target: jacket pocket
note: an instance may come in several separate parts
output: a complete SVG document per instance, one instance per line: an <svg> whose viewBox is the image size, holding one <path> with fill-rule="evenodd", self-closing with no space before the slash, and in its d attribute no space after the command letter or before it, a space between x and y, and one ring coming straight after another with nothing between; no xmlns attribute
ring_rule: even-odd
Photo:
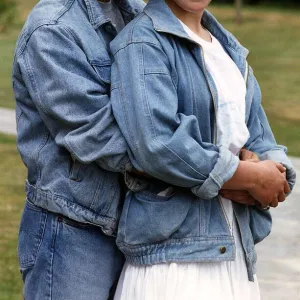
<svg viewBox="0 0 300 300"><path fill-rule="evenodd" d="M249 224L253 239L254 244L256 244L260 242L264 239L270 234L272 227L272 218L269 210L264 210L254 207L249 207Z"/></svg>
<svg viewBox="0 0 300 300"><path fill-rule="evenodd" d="M43 238L45 229L47 216L47 212L37 207L33 204L27 200L22 217L19 234L18 247L18 252L19 262L21 269L29 268L34 266Z"/></svg>
<svg viewBox="0 0 300 300"><path fill-rule="evenodd" d="M118 236L117 241L122 249L122 244L136 245L140 244L160 242L169 239L180 227L187 217L193 201L196 197L183 191L180 190L169 196L161 196L155 195L146 191L137 192L135 193L131 191L127 193L119 225Z"/></svg>

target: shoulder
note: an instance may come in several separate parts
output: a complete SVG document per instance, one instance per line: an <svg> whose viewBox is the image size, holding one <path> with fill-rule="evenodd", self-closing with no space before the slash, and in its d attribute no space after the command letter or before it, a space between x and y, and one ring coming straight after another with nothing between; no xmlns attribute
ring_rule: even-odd
<svg viewBox="0 0 300 300"><path fill-rule="evenodd" d="M19 36L16 47L16 55L21 54L24 50L29 42L32 38L32 36L38 37L41 39L47 34L52 35L50 34L56 35L55 34L67 37L72 37L74 31L72 28L77 26L71 15L77 13L72 10L76 9L76 1L65 1L59 0L55 1L51 0L46 0L44 1L40 1L33 9L29 15ZM84 15L78 13L79 18ZM78 22L78 19L75 21Z"/></svg>
<svg viewBox="0 0 300 300"><path fill-rule="evenodd" d="M152 20L143 12L142 12L122 30L116 38L112 41L111 46L111 50L114 55L117 52L121 49L126 47L131 44L138 43L144 43L159 44L157 34L153 26Z"/></svg>

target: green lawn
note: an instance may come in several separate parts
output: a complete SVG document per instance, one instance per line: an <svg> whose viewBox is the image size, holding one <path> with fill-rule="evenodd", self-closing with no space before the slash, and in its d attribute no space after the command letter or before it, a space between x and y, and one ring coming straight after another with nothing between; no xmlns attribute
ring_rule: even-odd
<svg viewBox="0 0 300 300"><path fill-rule="evenodd" d="M300 44L299 34L300 30L300 10L294 12L290 10L280 11L273 9L269 9L247 8L244 12L244 21L242 25L238 26L234 21L234 11L229 7L220 7L214 6L211 10L217 17L225 27L235 34L243 45L251 51L248 59L261 86L263 97L263 105L266 111L274 133L279 143L288 146L290 155L300 156L300 75L300 58L299 54Z"/></svg>
<svg viewBox="0 0 300 300"><path fill-rule="evenodd" d="M278 9L254 8L246 8L244 11L244 23L238 26L234 21L234 10L228 6L220 6L214 5L210 9L227 29L233 32L246 47L250 50L249 61L261 86L263 94L263 103L278 142L289 146L289 154L293 155L300 156L300 101L299 97L300 93L300 58L299 54L300 44L299 34L300 30L300 11L294 11L289 10L279 11ZM14 108L14 103L10 78L13 55L13 50L20 26L23 22L31 7L37 0L24 1L18 0L19 6L20 17L17 24L13 26L12 30L4 34L0 34L0 55L1 59L0 80L0 106Z"/></svg>
<svg viewBox="0 0 300 300"><path fill-rule="evenodd" d="M0 300L21 300L21 295L22 283L20 274L18 270L17 253L17 243L18 229L24 202L25 195L24 190L25 168L17 152L15 144L15 138L13 137L2 135L0 133L0 229L1 227L0 236Z"/></svg>

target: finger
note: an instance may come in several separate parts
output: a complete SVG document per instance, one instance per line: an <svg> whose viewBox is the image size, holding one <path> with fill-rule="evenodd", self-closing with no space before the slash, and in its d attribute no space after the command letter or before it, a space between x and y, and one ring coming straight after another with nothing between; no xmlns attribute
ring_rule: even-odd
<svg viewBox="0 0 300 300"><path fill-rule="evenodd" d="M227 198L235 202L246 205L253 206L255 203L255 199L249 195L234 195L233 197Z"/></svg>
<svg viewBox="0 0 300 300"><path fill-rule="evenodd" d="M278 205L278 201L277 197L275 198L274 199L269 205L271 207L276 208Z"/></svg>
<svg viewBox="0 0 300 300"><path fill-rule="evenodd" d="M233 195L249 195L249 192L244 190L230 190L222 189L221 191L220 189L220 194Z"/></svg>
<svg viewBox="0 0 300 300"><path fill-rule="evenodd" d="M252 152L245 149L242 149L240 152L239 158L241 159L239 160L245 161L251 159L253 154Z"/></svg>
<svg viewBox="0 0 300 300"><path fill-rule="evenodd" d="M286 196L284 192L281 192L278 196L278 202L284 202L286 200Z"/></svg>
<svg viewBox="0 0 300 300"><path fill-rule="evenodd" d="M253 162L259 162L260 160L259 156L255 153L253 151L253 157L251 158L255 161Z"/></svg>
<svg viewBox="0 0 300 300"><path fill-rule="evenodd" d="M285 194L291 193L290 192L290 187L287 181L285 183L284 190Z"/></svg>
<svg viewBox="0 0 300 300"><path fill-rule="evenodd" d="M248 163L249 162L257 163L260 162L259 158L257 157L252 157L251 159L247 159Z"/></svg>
<svg viewBox="0 0 300 300"><path fill-rule="evenodd" d="M276 166L281 173L285 173L286 172L286 168L281 164L280 163L276 163Z"/></svg>

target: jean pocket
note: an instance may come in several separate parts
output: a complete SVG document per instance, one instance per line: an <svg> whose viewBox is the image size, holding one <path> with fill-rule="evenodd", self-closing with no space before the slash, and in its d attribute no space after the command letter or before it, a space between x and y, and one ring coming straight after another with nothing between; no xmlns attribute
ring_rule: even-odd
<svg viewBox="0 0 300 300"><path fill-rule="evenodd" d="M178 230L185 220L196 197L192 194L179 190L175 194L168 196L160 196L145 192L129 192L126 197L119 225L118 236L118 243L121 249L123 244L132 245L160 242L169 239Z"/></svg>
<svg viewBox="0 0 300 300"><path fill-rule="evenodd" d="M47 212L40 208L36 206L27 200L25 206L22 217L20 227L18 245L18 252L19 262L21 269L29 268L34 266L35 262L37 256L43 239L46 223L47 216Z"/></svg>

